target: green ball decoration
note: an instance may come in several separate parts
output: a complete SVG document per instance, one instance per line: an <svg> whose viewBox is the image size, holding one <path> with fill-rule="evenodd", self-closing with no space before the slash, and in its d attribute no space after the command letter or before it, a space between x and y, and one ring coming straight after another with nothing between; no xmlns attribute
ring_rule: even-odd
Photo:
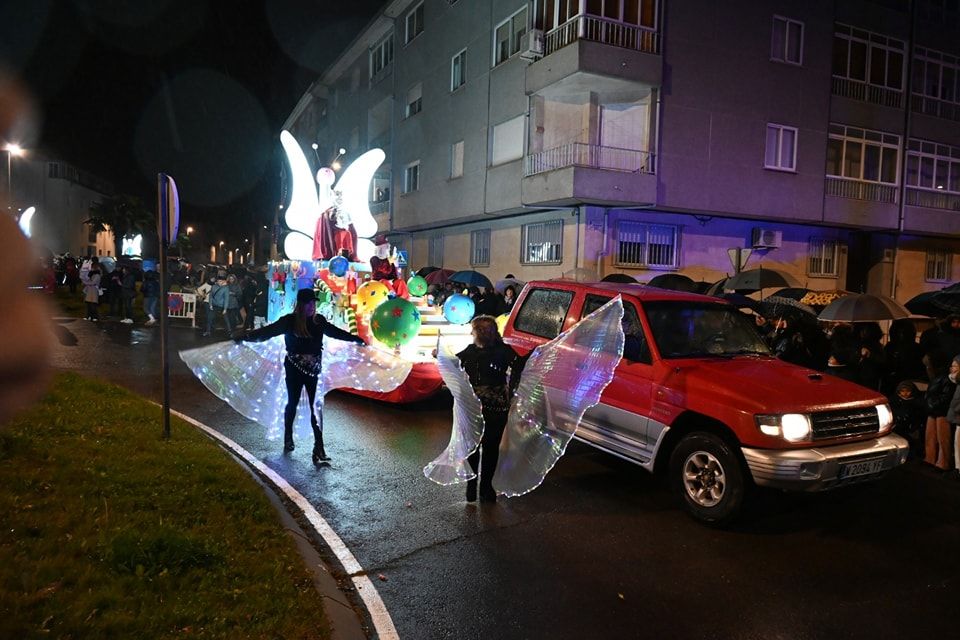
<svg viewBox="0 0 960 640"><path fill-rule="evenodd" d="M428 288L428 284L422 276L414 275L407 282L407 286L410 294L417 297L421 297L427 293Z"/></svg>
<svg viewBox="0 0 960 640"><path fill-rule="evenodd" d="M421 318L419 312L414 304L402 298L393 298L381 303L371 314L370 324L375 338L389 347L394 348L401 346L411 341L418 333L421 326Z"/></svg>

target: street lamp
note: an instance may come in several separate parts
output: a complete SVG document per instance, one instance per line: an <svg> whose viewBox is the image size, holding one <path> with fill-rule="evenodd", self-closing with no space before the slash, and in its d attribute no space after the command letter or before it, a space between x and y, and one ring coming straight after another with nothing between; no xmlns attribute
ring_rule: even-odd
<svg viewBox="0 0 960 640"><path fill-rule="evenodd" d="M187 226L186 231L187 236L190 236L194 230L195 229L191 226Z"/></svg>
<svg viewBox="0 0 960 640"><path fill-rule="evenodd" d="M4 148L7 152L7 186L8 196L11 202L13 200L12 177L12 157L19 157L24 155L25 151L19 144L13 143L7 143Z"/></svg>
<svg viewBox="0 0 960 640"><path fill-rule="evenodd" d="M345 148L339 148L338 153L331 164L331 168L335 171L337 171L342 167L338 159L343 156L346 152Z"/></svg>

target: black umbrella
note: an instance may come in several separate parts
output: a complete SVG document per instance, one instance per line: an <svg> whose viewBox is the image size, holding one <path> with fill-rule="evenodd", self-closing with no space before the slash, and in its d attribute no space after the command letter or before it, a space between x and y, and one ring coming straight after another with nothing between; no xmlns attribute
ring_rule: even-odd
<svg viewBox="0 0 960 640"><path fill-rule="evenodd" d="M937 317L944 314L944 310L934 302L933 298L944 292L939 291L925 292L915 296L903 305L913 314L931 317Z"/></svg>
<svg viewBox="0 0 960 640"><path fill-rule="evenodd" d="M602 278L601 282L630 284L638 284L638 281L634 278L626 274L620 273L613 273L607 275Z"/></svg>
<svg viewBox="0 0 960 640"><path fill-rule="evenodd" d="M791 285L784 275L774 270L770 269L759 268L739 272L727 279L724 288L743 293L752 293L766 288L783 287L787 287Z"/></svg>
<svg viewBox="0 0 960 640"><path fill-rule="evenodd" d="M432 266L426 266L416 271L416 275L423 277L433 272L440 270L440 268Z"/></svg>
<svg viewBox="0 0 960 640"><path fill-rule="evenodd" d="M944 311L953 314L960 313L960 288L953 289L949 288L936 292L931 298L931 303L943 311L936 315L942 316Z"/></svg>
<svg viewBox="0 0 960 640"><path fill-rule="evenodd" d="M910 315L908 311L895 301L887 297L868 294L853 294L836 299L819 314L819 320L845 322L876 322L904 318Z"/></svg>
<svg viewBox="0 0 960 640"><path fill-rule="evenodd" d="M724 293L717 297L719 297L740 309L749 309L755 311L759 310L759 305L758 301L752 299L742 294L736 293Z"/></svg>
<svg viewBox="0 0 960 640"><path fill-rule="evenodd" d="M779 290L772 294L772 296L791 299L799 301L811 290L801 287L787 287Z"/></svg>
<svg viewBox="0 0 960 640"><path fill-rule="evenodd" d="M686 292L695 292L697 288L697 283L687 276L681 274L671 273L659 275L651 279L648 284L652 286L664 289Z"/></svg>
<svg viewBox="0 0 960 640"><path fill-rule="evenodd" d="M772 296L758 303L758 311L764 318L773 319L784 318L790 321L798 321L802 320L815 321L817 317L816 312L813 308L809 306L792 299L778 296Z"/></svg>

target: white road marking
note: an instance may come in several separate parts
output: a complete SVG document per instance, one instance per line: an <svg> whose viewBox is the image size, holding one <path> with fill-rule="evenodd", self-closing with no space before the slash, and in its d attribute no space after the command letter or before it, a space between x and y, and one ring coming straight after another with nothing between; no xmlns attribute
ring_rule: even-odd
<svg viewBox="0 0 960 640"><path fill-rule="evenodd" d="M180 412L171 410L172 414L197 427L222 443L251 466L265 476L295 504L301 509L307 519L340 561L369 612L378 637L382 640L399 640L399 636L395 628L391 617L371 580L365 575L359 575L365 571L339 536L303 495L296 490L281 476L255 458L239 444L210 427Z"/></svg>

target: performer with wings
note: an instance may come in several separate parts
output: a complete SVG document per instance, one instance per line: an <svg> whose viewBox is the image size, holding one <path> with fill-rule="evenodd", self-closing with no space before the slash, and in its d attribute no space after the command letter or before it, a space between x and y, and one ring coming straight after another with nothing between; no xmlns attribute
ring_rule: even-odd
<svg viewBox="0 0 960 640"><path fill-rule="evenodd" d="M444 486L467 481L467 500L471 499L471 483L476 481L476 453L482 446L484 459L492 447L499 443L499 453L490 475L486 460L480 463L481 501L490 501L498 495L517 496L536 489L563 454L587 410L599 402L601 394L612 379L623 352L624 336L621 324L623 305L618 296L552 340L538 347L529 355L518 384L513 376L506 386L506 368L519 373L521 368L512 349L501 341L494 321L492 331L484 329L479 340L475 324L475 344L455 356L444 345L438 354L438 369L454 397L453 424L450 442L444 452L424 468L425 477ZM486 318L480 317L474 323L486 324Z"/></svg>

